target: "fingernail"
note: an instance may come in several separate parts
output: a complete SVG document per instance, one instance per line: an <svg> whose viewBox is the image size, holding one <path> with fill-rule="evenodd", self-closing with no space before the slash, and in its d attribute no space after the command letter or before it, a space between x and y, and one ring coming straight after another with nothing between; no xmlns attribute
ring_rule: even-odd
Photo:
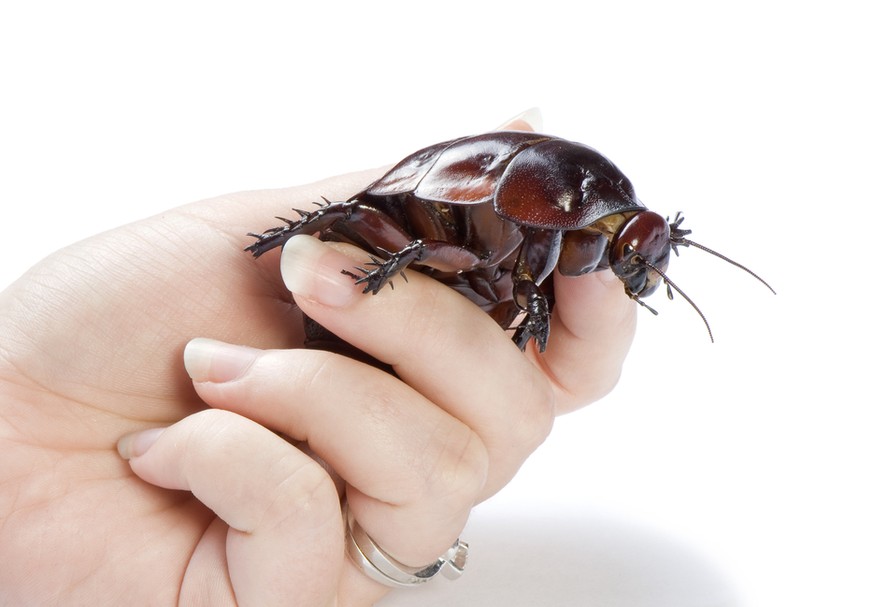
<svg viewBox="0 0 873 607"><path fill-rule="evenodd" d="M537 107L533 107L528 109L502 124L497 130L519 128L518 122L526 123L535 132L541 131L543 127L543 120L541 110Z"/></svg>
<svg viewBox="0 0 873 607"><path fill-rule="evenodd" d="M147 430L136 432L123 436L117 443L117 451L123 459L127 460L144 455L148 450L156 441L166 428L154 428Z"/></svg>
<svg viewBox="0 0 873 607"><path fill-rule="evenodd" d="M281 259L281 274L288 289L296 295L332 307L342 307L348 304L360 290L349 276L342 273L354 263L337 251L327 246L316 238L308 235L299 235L290 239L284 247Z"/></svg>
<svg viewBox="0 0 873 607"><path fill-rule="evenodd" d="M253 363L261 351L253 348L231 344L215 340L203 338L195 338L186 345L184 352L184 365L191 379L196 382L214 382L218 383L232 381L243 375Z"/></svg>

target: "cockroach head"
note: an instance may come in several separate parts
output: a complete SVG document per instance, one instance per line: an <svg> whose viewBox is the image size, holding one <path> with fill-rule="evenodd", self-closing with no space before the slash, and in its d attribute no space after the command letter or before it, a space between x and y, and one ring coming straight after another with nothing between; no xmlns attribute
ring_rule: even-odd
<svg viewBox="0 0 873 607"><path fill-rule="evenodd" d="M664 218L651 211L641 211L630 218L620 227L614 238L610 249L609 262L612 270L624 283L628 295L635 299L648 296L656 290L669 264L671 245L671 233L670 226Z"/></svg>

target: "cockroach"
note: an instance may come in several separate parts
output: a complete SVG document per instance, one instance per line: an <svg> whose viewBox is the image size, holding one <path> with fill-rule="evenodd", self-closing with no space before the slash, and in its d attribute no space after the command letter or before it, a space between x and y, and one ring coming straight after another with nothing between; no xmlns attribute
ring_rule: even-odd
<svg viewBox="0 0 873 607"><path fill-rule="evenodd" d="M669 299L677 291L698 312L712 340L711 328L700 309L666 274L671 252L678 254L678 247L695 247L739 267L773 290L762 278L744 266L687 238L691 231L680 227L684 219L679 213L673 221L647 209L638 198L630 181L612 162L591 147L552 136L528 132L503 131L445 141L413 153L359 193L345 201L320 203L315 211L297 210L298 220L279 218L285 225L249 235L258 239L245 249L257 257L297 234L318 234L321 239L355 244L371 254L372 263L344 272L374 295L408 267L426 273L457 290L482 308L505 329L514 328L513 341L523 351L532 338L542 353L549 338L549 314L554 302L551 276L554 270L571 277L602 270L612 271L623 283L627 296L654 313L658 313L642 301L665 282ZM309 344L327 349L336 338L311 321L306 325Z"/></svg>

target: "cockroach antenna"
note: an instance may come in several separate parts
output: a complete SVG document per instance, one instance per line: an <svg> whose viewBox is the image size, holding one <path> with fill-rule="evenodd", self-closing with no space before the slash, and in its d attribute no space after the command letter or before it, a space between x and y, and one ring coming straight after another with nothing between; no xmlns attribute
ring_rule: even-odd
<svg viewBox="0 0 873 607"><path fill-rule="evenodd" d="M672 289L678 293L691 305L701 318L706 327L710 339L714 344L714 340L711 328L705 316L700 309L686 293L680 288L661 270L640 256L638 261L649 269L657 273L662 278L668 289L668 297L672 300ZM654 312L654 310L648 306L643 306ZM643 303L637 299L638 303Z"/></svg>
<svg viewBox="0 0 873 607"><path fill-rule="evenodd" d="M694 247L719 258L744 271L756 279L769 289L775 295L775 290L762 278L747 267L722 254L685 237L692 232L690 230L680 229L679 226L685 218L679 212L676 216L676 220L669 224L670 230L670 242L674 252L678 255L678 246Z"/></svg>

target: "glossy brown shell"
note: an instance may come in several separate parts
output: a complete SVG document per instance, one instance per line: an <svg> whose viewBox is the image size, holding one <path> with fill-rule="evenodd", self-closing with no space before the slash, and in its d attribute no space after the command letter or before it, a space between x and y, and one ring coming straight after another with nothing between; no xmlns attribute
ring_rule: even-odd
<svg viewBox="0 0 873 607"><path fill-rule="evenodd" d="M407 157L364 191L367 196L388 197L410 194L421 201L461 205L492 203L498 215L519 225L565 230L580 229L612 214L646 209L636 198L631 182L607 159L591 147L558 138L530 132L505 131L452 140L425 148Z"/></svg>

